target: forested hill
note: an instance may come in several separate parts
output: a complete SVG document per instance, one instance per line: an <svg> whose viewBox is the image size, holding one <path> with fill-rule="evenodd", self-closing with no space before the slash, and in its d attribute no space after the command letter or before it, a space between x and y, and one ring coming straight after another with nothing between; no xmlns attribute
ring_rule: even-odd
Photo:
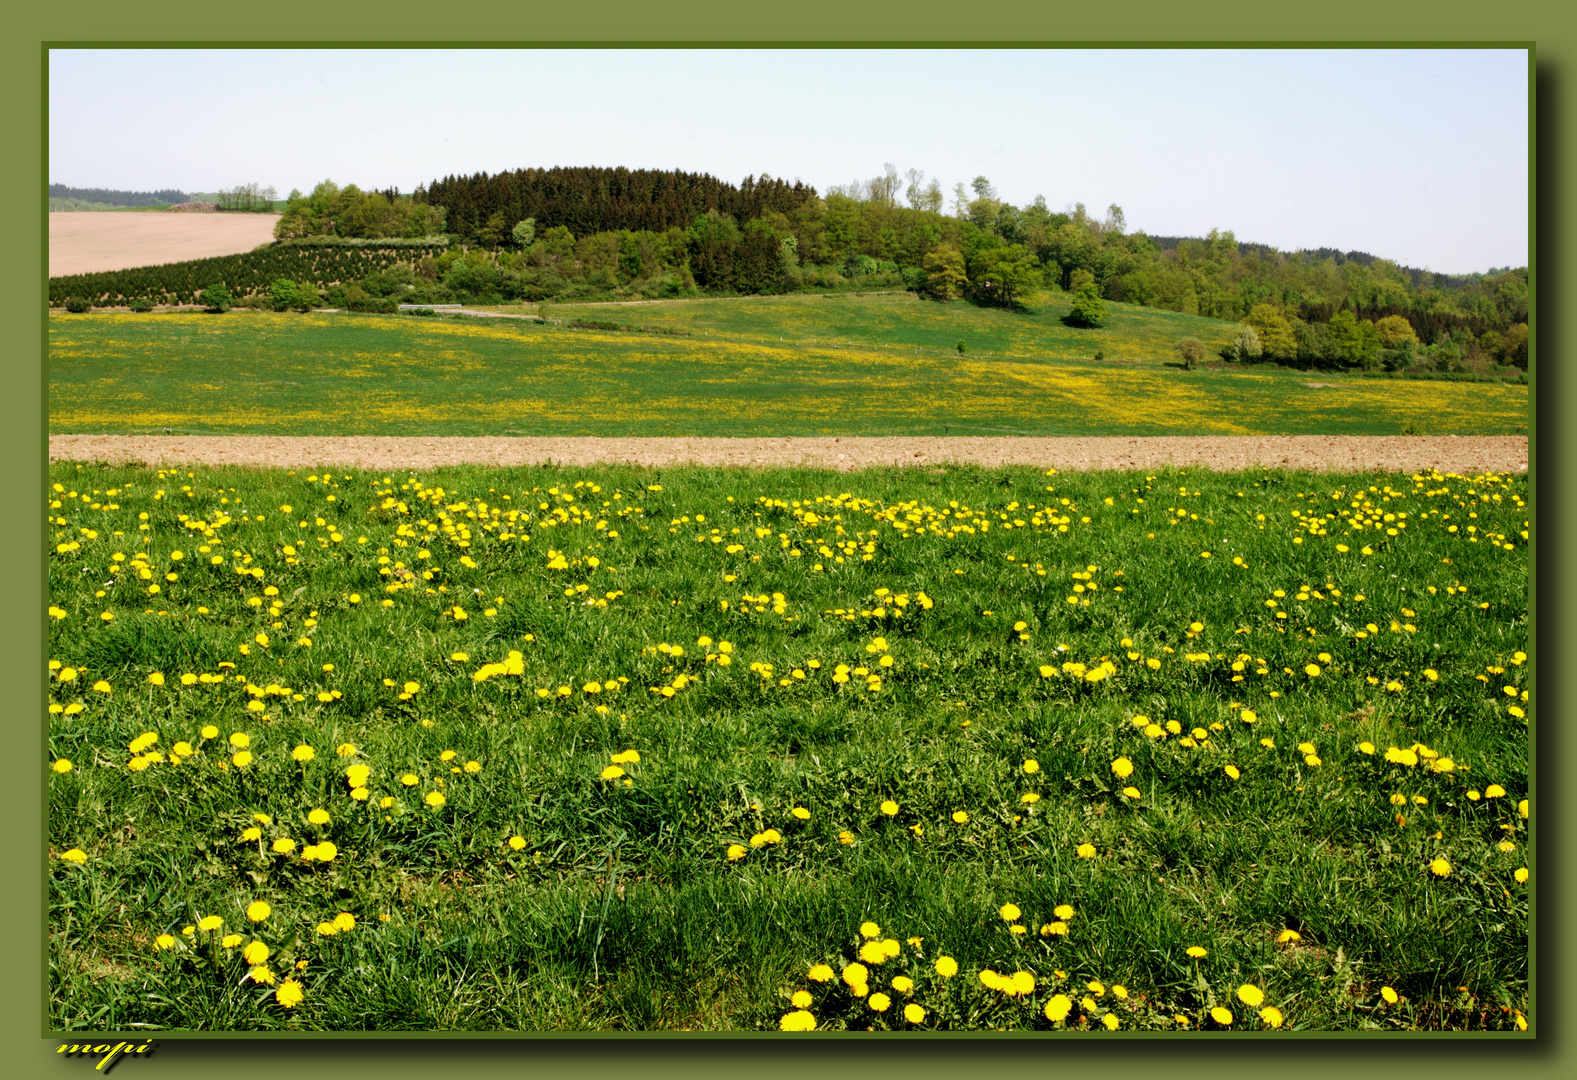
<svg viewBox="0 0 1577 1080"><path fill-rule="evenodd" d="M1155 238L1129 228L1118 205L1095 217L1081 202L1057 212L1041 196L1022 208L1001 199L985 176L957 186L948 213L938 182L888 166L885 175L825 191L761 175L730 184L705 174L595 167L535 169L436 180L410 194L320 183L310 194L292 192L274 235L281 240L401 238L430 243L447 236L448 253L415 265L431 303L438 297L575 300L774 293L811 289L907 287L939 302L962 298L1011 308L1033 293L1093 292L1098 298L1248 324L1258 340L1244 340L1245 353L1319 363L1416 365L1423 346L1437 364L1527 364L1528 270L1521 268L1452 276L1413 270L1365 253L1325 249L1287 253L1262 244L1239 243L1231 231L1213 230L1203 238Z"/></svg>
<svg viewBox="0 0 1577 1080"><path fill-rule="evenodd" d="M84 202L133 207L171 205L188 201L188 196L180 190L168 189L151 192L136 192L95 188L78 188L60 184L49 184L48 197L58 199L76 199Z"/></svg>
<svg viewBox="0 0 1577 1080"><path fill-rule="evenodd" d="M461 177L450 176L417 190L415 199L446 208L448 228L459 234L478 234L496 214L504 233L525 217L534 219L540 231L562 226L577 236L615 230L662 232L670 228L686 229L710 210L725 214L742 223L772 213L792 214L817 197L816 189L768 177L746 177L738 187L706 174L621 168L557 167Z"/></svg>
<svg viewBox="0 0 1577 1080"><path fill-rule="evenodd" d="M1337 248L1323 247L1312 249L1301 249L1287 255L1270 245L1237 240L1237 251L1240 256L1267 259L1290 259L1310 266L1330 261L1337 268L1348 262L1367 267L1381 260L1373 254L1356 250L1344 252ZM1395 269L1409 277L1414 288L1432 288L1448 290L1461 290L1484 278L1493 278L1512 269L1491 268L1481 274L1446 274L1399 264ZM1184 243L1204 246L1206 238L1149 235L1148 239L1161 251L1175 251Z"/></svg>

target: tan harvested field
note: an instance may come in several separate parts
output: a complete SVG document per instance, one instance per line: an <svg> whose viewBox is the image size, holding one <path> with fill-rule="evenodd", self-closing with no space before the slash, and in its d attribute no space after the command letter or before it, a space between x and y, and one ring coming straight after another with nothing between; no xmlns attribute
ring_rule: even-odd
<svg viewBox="0 0 1577 1080"><path fill-rule="evenodd" d="M105 212L58 212L49 214L49 276L116 270L216 256L243 253L272 240L278 214L162 212Z"/></svg>
<svg viewBox="0 0 1577 1080"><path fill-rule="evenodd" d="M161 465L228 465L309 468L332 466L378 469L426 469L465 464L512 466L552 463L577 467L620 462L645 466L800 467L843 471L890 466L933 467L951 463L1053 467L1060 470L1151 469L1173 466L1227 470L1254 468L1410 472L1433 469L1461 474L1526 472L1528 463L1527 436L1460 437L1448 436L1082 437L1017 438L961 437L658 438L145 436L51 434L49 459Z"/></svg>

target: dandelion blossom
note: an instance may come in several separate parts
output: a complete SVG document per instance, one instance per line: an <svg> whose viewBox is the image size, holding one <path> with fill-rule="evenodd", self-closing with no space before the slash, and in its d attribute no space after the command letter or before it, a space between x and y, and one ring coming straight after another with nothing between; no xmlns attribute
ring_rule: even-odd
<svg viewBox="0 0 1577 1080"><path fill-rule="evenodd" d="M279 1004L286 1008L293 1008L303 1000L303 993L299 984L293 979L286 978L275 991L275 997Z"/></svg>
<svg viewBox="0 0 1577 1080"><path fill-rule="evenodd" d="M1219 1024L1223 1026L1228 1026L1232 1024L1234 1017L1231 1011L1225 1007L1217 1006L1210 1010L1210 1016Z"/></svg>
<svg viewBox="0 0 1577 1080"><path fill-rule="evenodd" d="M266 943L254 939L242 951L243 958L250 965L256 966L262 964L269 958L271 951Z"/></svg>
<svg viewBox="0 0 1577 1080"><path fill-rule="evenodd" d="M247 907L246 914L248 919L253 922L262 922L268 918L272 910L269 904L264 901L255 901Z"/></svg>
<svg viewBox="0 0 1577 1080"><path fill-rule="evenodd" d="M935 972L944 978L949 978L957 974L958 968L956 960L949 956L944 955L937 958L934 964Z"/></svg>
<svg viewBox="0 0 1577 1080"><path fill-rule="evenodd" d="M1252 1008L1258 1008L1263 1002L1264 996L1262 990L1253 984L1242 984L1236 992L1239 1000Z"/></svg>
<svg viewBox="0 0 1577 1080"><path fill-rule="evenodd" d="M917 1024L923 1022L927 1014L925 1009L918 1004L914 1003L907 1004L903 1011L904 1019L910 1023Z"/></svg>
<svg viewBox="0 0 1577 1080"><path fill-rule="evenodd" d="M1131 761L1125 757L1119 757L1111 763L1111 769L1113 773L1121 779L1126 779L1133 773L1134 767Z"/></svg>
<svg viewBox="0 0 1577 1080"><path fill-rule="evenodd" d="M873 1011L882 1012L889 1008L891 1003L890 997L884 993L874 993L868 999L868 1004Z"/></svg>
<svg viewBox="0 0 1577 1080"><path fill-rule="evenodd" d="M1396 1004L1400 998L1398 994L1391 986L1383 986L1380 992L1382 999L1388 1004Z"/></svg>
<svg viewBox="0 0 1577 1080"><path fill-rule="evenodd" d="M1076 854L1080 857L1085 858L1094 857L1096 854L1096 850L1093 844L1087 843L1082 843L1076 849Z"/></svg>
<svg viewBox="0 0 1577 1080"><path fill-rule="evenodd" d="M292 751L292 758L297 762L304 763L315 759L315 752L314 748L307 744L299 744Z"/></svg>
<svg viewBox="0 0 1577 1080"><path fill-rule="evenodd" d="M880 927L874 921L867 921L862 923L859 929L862 936L866 938L877 938L880 934Z"/></svg>
<svg viewBox="0 0 1577 1080"><path fill-rule="evenodd" d="M1267 1006L1260 1010L1259 1015L1262 1021L1268 1026L1272 1028L1278 1028L1282 1026L1283 1020L1283 1016L1279 1009L1273 1006Z"/></svg>
<svg viewBox="0 0 1577 1080"><path fill-rule="evenodd" d="M1199 946L1191 946L1186 949L1186 954L1194 959L1203 958L1208 955L1207 950Z"/></svg>
<svg viewBox="0 0 1577 1080"><path fill-rule="evenodd" d="M76 863L80 865L85 863L87 859L86 853L81 848L71 848L61 854L61 858L67 861Z"/></svg>
<svg viewBox="0 0 1577 1080"><path fill-rule="evenodd" d="M73 764L70 760L63 758L59 758L51 766L52 770L57 773L65 773L69 772L74 768Z"/></svg>
<svg viewBox="0 0 1577 1080"><path fill-rule="evenodd" d="M1070 998L1062 994L1052 996L1046 1003L1044 1007L1044 1014L1048 1020L1054 1023L1063 1022L1071 1012L1073 1004Z"/></svg>
<svg viewBox="0 0 1577 1080"><path fill-rule="evenodd" d="M780 1022L780 1030L787 1031L813 1031L816 1026L816 1020L813 1014L803 1009L797 1009L784 1015Z"/></svg>
<svg viewBox="0 0 1577 1080"><path fill-rule="evenodd" d="M825 964L817 964L810 968L807 976L811 981L820 982L828 982L834 977L834 973L831 967Z"/></svg>
<svg viewBox="0 0 1577 1080"><path fill-rule="evenodd" d="M1018 919L1021 914L1021 910L1014 904L1009 903L1003 905L999 911L1000 917L1005 921L1012 922Z"/></svg>
<svg viewBox="0 0 1577 1080"><path fill-rule="evenodd" d="M1448 877L1452 871L1451 865L1447 860L1442 857L1438 857L1429 863L1429 869L1432 874L1438 877L1443 878Z"/></svg>

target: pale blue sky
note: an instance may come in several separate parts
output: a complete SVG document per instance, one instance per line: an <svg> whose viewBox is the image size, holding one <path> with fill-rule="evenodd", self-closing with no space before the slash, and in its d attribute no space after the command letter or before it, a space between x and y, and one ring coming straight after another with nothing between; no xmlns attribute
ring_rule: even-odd
<svg viewBox="0 0 1577 1080"><path fill-rule="evenodd" d="M940 178L945 190L983 173L1006 200L1022 206L1041 194L1055 210L1082 201L1099 216L1111 202L1123 207L1129 227L1158 235L1201 235L1213 227L1285 249L1331 245L1450 273L1526 264L1528 249L1528 62L1524 50L328 50L67 50L50 52L49 180L87 188L212 190L248 182L307 190L322 179L407 190L442 175L561 165L679 168L735 182L760 172L826 187L880 174L886 161Z"/></svg>

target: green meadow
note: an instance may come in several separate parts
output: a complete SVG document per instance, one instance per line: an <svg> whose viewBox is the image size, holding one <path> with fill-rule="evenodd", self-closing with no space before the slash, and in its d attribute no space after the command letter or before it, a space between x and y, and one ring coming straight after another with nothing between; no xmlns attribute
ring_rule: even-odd
<svg viewBox="0 0 1577 1080"><path fill-rule="evenodd" d="M1233 324L1117 304L1107 328L1095 332L1066 327L1055 302L1016 312L922 302L907 294L837 295L546 308L547 325L515 319L236 312L226 313L49 315L49 430L61 433L181 433L315 435L690 435L709 436L872 435L1515 434L1527 431L1528 387L1514 384L1398 381L1261 366L1181 370L1174 343L1192 335L1214 349L1236 330Z"/></svg>
<svg viewBox="0 0 1577 1080"><path fill-rule="evenodd" d="M1527 479L1523 476L985 470L827 472L468 467L431 473L55 465L48 472L48 794L48 1024L71 1030L1016 1029L1117 1037L1126 1031L1515 1030L1527 1024L1530 867ZM253 377L291 379L302 338L380 341L435 331L397 320L262 319L132 323L136 334L171 333L216 373L242 333L285 358Z"/></svg>

